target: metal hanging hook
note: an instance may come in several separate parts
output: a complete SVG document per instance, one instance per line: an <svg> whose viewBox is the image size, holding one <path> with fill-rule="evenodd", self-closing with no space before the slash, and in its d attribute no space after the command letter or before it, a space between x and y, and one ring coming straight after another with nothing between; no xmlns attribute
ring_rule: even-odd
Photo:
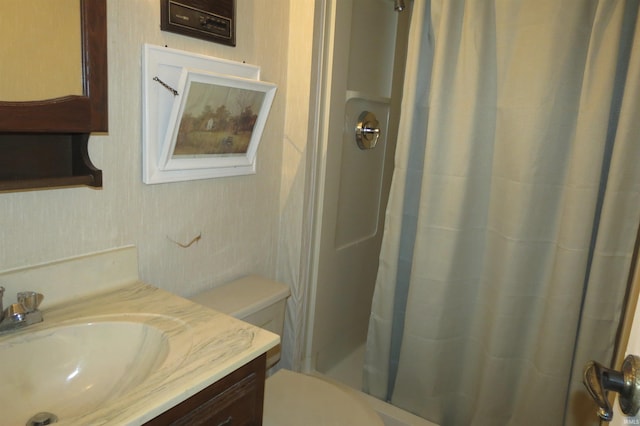
<svg viewBox="0 0 640 426"><path fill-rule="evenodd" d="M622 366L621 371L612 370L603 366L595 361L591 361L586 364L583 374L583 381L589 393L598 405L597 415L603 420L610 421L613 417L613 411L607 397L607 391L613 391L619 393L618 401L622 412L627 415L634 416L637 414L640 408L640 358L634 355L628 355L625 359Z"/></svg>
<svg viewBox="0 0 640 426"><path fill-rule="evenodd" d="M403 0L394 0L394 10L398 12L402 12L405 8L405 1Z"/></svg>

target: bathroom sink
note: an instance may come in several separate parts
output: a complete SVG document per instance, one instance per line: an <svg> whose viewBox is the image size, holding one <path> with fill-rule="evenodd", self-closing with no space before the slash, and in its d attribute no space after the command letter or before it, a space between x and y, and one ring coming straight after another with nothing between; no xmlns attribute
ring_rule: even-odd
<svg viewBox="0 0 640 426"><path fill-rule="evenodd" d="M175 320L159 315L132 314L123 317L111 316L86 319L35 330L0 336L0 403L2 424L23 425L35 414L43 412L53 413L61 420L80 416L93 410L145 382L155 372L177 362L186 355L188 348L171 349L169 330L174 333L184 325Z"/></svg>

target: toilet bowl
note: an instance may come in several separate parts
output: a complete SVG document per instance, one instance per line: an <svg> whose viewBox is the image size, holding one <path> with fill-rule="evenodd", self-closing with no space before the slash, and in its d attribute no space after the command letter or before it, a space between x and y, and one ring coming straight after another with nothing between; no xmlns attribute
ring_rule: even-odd
<svg viewBox="0 0 640 426"><path fill-rule="evenodd" d="M316 425L383 426L382 420L372 408L352 390L344 386L313 376L281 369L266 379L263 425L268 426L281 426ZM195 295L190 299L195 302L227 314L278 334L282 336L286 303L290 291L286 285L256 275L252 275ZM280 353L278 347L267 353L267 370L279 360Z"/></svg>
<svg viewBox="0 0 640 426"><path fill-rule="evenodd" d="M317 377L282 369L267 379L265 389L264 419L263 426L300 425L360 425L364 426L383 425L382 420L372 408L362 399L355 395L353 391Z"/></svg>

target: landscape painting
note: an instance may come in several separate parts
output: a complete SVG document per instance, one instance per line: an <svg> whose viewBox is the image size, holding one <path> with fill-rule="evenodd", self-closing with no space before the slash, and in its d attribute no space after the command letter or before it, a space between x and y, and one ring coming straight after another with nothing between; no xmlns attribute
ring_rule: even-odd
<svg viewBox="0 0 640 426"><path fill-rule="evenodd" d="M180 123L173 156L180 156L238 154L246 154L248 150L254 128L265 96L264 92L197 82L190 84L189 94Z"/></svg>
<svg viewBox="0 0 640 426"><path fill-rule="evenodd" d="M256 153L277 86L271 83L186 69L179 85L182 93L177 95L169 124L168 138L163 148L161 162L164 166L164 170L182 170L212 168L223 168L228 169L241 166L250 166L254 170Z"/></svg>

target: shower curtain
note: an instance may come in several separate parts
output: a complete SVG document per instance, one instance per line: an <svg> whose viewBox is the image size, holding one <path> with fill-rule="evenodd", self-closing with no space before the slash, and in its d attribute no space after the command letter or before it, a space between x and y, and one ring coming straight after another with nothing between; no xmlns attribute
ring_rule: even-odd
<svg viewBox="0 0 640 426"><path fill-rule="evenodd" d="M590 359L610 364L640 217L640 34L637 0L414 0L398 147L368 336L365 369L365 391L441 425L596 425L595 406L588 398L581 382L582 367Z"/></svg>

